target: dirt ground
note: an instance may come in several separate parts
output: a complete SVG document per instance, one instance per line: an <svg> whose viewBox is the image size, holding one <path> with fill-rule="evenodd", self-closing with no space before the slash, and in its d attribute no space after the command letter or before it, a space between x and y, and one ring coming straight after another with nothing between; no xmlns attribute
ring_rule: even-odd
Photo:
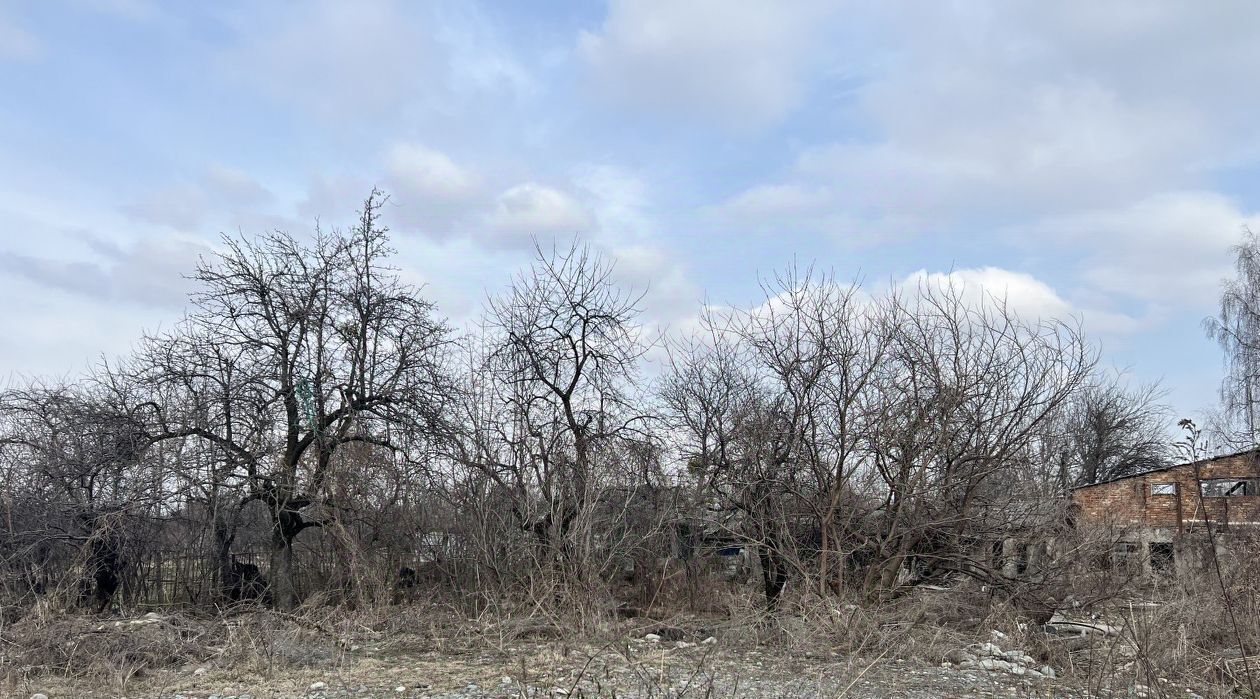
<svg viewBox="0 0 1260 699"><path fill-rule="evenodd" d="M1187 689L1163 679L1151 688L1117 676L1088 682L1068 676L1043 677L941 663L969 639L932 630L926 646L905 635L842 650L825 639L845 636L810 635L786 617L770 628L710 615L600 622L584 633L560 620L507 615L470 618L437 604L390 608L360 615L312 612L303 617L256 610L219 618L152 614L122 619L50 617L27 632L0 638L1 696L29 698L230 699L382 697L439 697L451 699L572 697L667 698L750 697L754 699L825 697L877 698L1116 697L1199 699L1226 695L1224 687Z"/></svg>
<svg viewBox="0 0 1260 699"><path fill-rule="evenodd" d="M1056 680L1027 680L1004 674L929 666L922 663L882 658L795 656L770 650L723 648L721 643L649 642L639 639L599 646L574 645L559 641L533 641L479 650L402 646L363 648L328 665L245 673L228 668L188 668L132 679L126 686L113 688L70 682L31 683L12 688L9 696L28 697L39 691L54 699L61 697L155 699L229 699L371 697L507 698L512 697L747 697L763 698L850 697L907 697L913 699L948 697L1084 697L1092 694Z"/></svg>

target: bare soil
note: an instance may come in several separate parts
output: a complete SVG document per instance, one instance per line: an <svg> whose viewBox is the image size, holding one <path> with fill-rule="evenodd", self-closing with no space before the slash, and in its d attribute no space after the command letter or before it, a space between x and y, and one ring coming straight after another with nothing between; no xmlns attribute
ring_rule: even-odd
<svg viewBox="0 0 1260 699"><path fill-rule="evenodd" d="M594 622L584 631L555 618L506 615L470 618L440 604L393 607L349 614L315 608L302 616L248 610L221 617L149 614L129 619L32 615L29 625L0 638L0 696L29 698L40 692L49 698L222 699L389 697L441 697L451 699L574 697L668 698L750 697L756 699L852 698L1131 697L1154 699L1226 696L1226 686L1185 688L1163 679L1148 688L1130 677L1070 675L1051 678L939 664L973 638L932 627L918 638L900 631L841 648L831 644L861 636L853 612L839 635L809 634L810 625L787 616L770 625L712 615Z"/></svg>
<svg viewBox="0 0 1260 699"><path fill-rule="evenodd" d="M513 697L751 697L761 698L852 697L861 699L879 697L1085 697L1087 692L1050 680L1031 681L1004 674L929 666L920 662L881 658L835 657L825 653L814 657L793 656L776 650L724 648L721 643L688 645L630 640L597 646L556 641L525 641L498 649L436 649L425 643L381 648L362 648L321 666L241 672L228 668L184 668L131 679L124 687L109 688L74 681L14 687L11 696L28 697L37 690L51 697L201 699L379 697L506 698Z"/></svg>

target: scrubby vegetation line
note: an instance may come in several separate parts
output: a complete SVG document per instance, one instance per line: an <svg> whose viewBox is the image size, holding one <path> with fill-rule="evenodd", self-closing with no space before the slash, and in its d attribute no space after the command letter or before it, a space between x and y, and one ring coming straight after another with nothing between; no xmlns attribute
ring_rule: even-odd
<svg viewBox="0 0 1260 699"><path fill-rule="evenodd" d="M641 292L618 284L613 265L591 246L537 244L535 262L488 300L479 319L459 331L393 266L380 193L372 192L351 229L229 237L192 272L198 284L182 322L140 338L133 352L69 380L19 380L0 393L0 662L11 685L42 677L105 675L123 687L135 677L190 665L325 666L388 651L391 633L434 644L460 639L485 650L530 637L546 643L656 641L833 653L845 658L913 658L965 672L1001 669L1029 681L1149 688L1245 685L1260 636L1254 556L1239 548L1206 577L1155 577L1114 562L1113 551L1131 532L1076 526L1070 489L1170 464L1179 457L1158 386L1133 386L1100 365L1098 350L1073 320L1023 316L997 298L947 284L873 289L806 266L770 276L752 306L704 305L684 328L654 328L641 319ZM1245 351L1235 297L1231 286L1216 332L1234 357ZM1075 619L1098 632L1058 633ZM1243 658L1241 675L1219 660Z"/></svg>

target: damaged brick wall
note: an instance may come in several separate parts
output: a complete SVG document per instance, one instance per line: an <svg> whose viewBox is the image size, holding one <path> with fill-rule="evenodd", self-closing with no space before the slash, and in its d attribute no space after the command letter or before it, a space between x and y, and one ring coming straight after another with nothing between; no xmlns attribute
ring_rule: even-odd
<svg viewBox="0 0 1260 699"><path fill-rule="evenodd" d="M1260 525L1260 492L1220 497L1205 497L1200 505L1198 482L1193 464L1182 464L1171 468L1076 489L1072 496L1081 524L1092 525L1142 526L1147 528L1186 531L1207 520L1225 526L1249 527ZM1253 451L1200 462L1201 479L1260 478L1260 452ZM1171 493L1164 495L1161 491L1170 489Z"/></svg>

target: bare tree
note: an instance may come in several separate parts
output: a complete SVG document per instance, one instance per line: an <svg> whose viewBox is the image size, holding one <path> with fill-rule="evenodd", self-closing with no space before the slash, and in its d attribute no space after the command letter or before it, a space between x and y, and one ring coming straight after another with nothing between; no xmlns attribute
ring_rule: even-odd
<svg viewBox="0 0 1260 699"><path fill-rule="evenodd" d="M349 503L329 502L324 488L342 463L337 459L344 444L365 443L388 449L403 458L436 434L450 386L442 360L449 332L430 304L384 263L392 251L378 217L384 198L375 192L365 200L358 224L346 233L318 231L311 246L283 233L266 234L254 240L224 238L224 251L198 268L195 277L201 287L192 298L194 310L174 332L148 338L146 350L137 358L135 371L169 400L150 403L153 440L197 438L219 453L203 485L211 494L226 487L240 488L244 496L230 506L239 509L246 500L264 502L272 519L271 574L275 603L286 608L294 603L293 541L306 529L321 526ZM323 516L308 517L308 507L323 504Z"/></svg>
<svg viewBox="0 0 1260 699"><path fill-rule="evenodd" d="M756 309L707 316L705 337L674 349L673 367L663 384L662 397L683 437L682 447L724 502L739 514L761 558L767 603L774 608L790 576L816 575L822 589L840 589L838 560L865 571L857 586L868 591L891 590L908 568L980 574L977 542L1000 533L1023 510L1014 505L1028 476L1029 455L1043 424L1083 385L1094 365L1094 354L1075 329L1062 323L1024 321L996 298L970 303L954 288L923 288L907 299L894 293L872 300L826 277L788 273L766 290L766 301Z"/></svg>
<svg viewBox="0 0 1260 699"><path fill-rule="evenodd" d="M507 446L508 458L476 463L522 498L537 493L544 505L541 513L533 516L519 499L517 511L550 556L560 555L567 561L569 577L580 580L585 574L584 556L592 550L592 530L578 519L589 514L600 485L596 479L597 458L615 442L643 435L648 414L635 405L639 360L648 348L637 322L639 295L618 287L612 276L612 265L588 246L576 243L567 248L535 249L536 257L529 271L519 276L505 294L490 300L486 326L490 336L486 363L497 385L494 390L503 409L497 416L495 430ZM492 455L482 443L481 455Z"/></svg>
<svg viewBox="0 0 1260 699"><path fill-rule="evenodd" d="M867 306L856 285L839 284L832 276L809 270L790 270L764 285L765 302L756 308L704 316L705 336L673 347L672 372L663 383L663 400L687 436L684 449L727 504L741 513L760 556L767 603L775 606L793 569L800 569L800 544L818 555L818 579L824 587L839 588L843 541L849 529L841 520L862 515L854 505L851 479L862 463L862 438L869 416L872 382L881 364L889 330L879 309Z"/></svg>
<svg viewBox="0 0 1260 699"><path fill-rule="evenodd" d="M1055 463L1060 469L1059 480L1065 487L1095 483L1162 467L1170 463L1169 419L1165 407L1159 402L1163 394L1156 383L1128 389L1120 383L1118 377L1110 376L1092 382L1073 398L1066 408L1062 427L1065 431L1066 451Z"/></svg>
<svg viewBox="0 0 1260 699"><path fill-rule="evenodd" d="M913 297L893 301L896 332L889 353L891 362L887 379L880 383L884 410L871 441L872 464L880 480L881 513L868 545L877 564L868 570L865 588L890 590L905 563L915 561L921 574L932 569L984 576L989 574L975 544L1000 538L1045 516L1027 478L1029 458L1043 425L1086 383L1096 363L1096 351L1084 341L1077 328L1062 322L1023 318L995 296L969 302L957 286L922 286Z"/></svg>
<svg viewBox="0 0 1260 699"><path fill-rule="evenodd" d="M1260 400L1260 241L1251 230L1245 230L1242 242L1233 249L1235 277L1223 282L1217 318L1205 318L1204 325L1208 335L1219 343L1225 355L1226 373L1221 385L1220 396L1225 413L1236 426L1236 434L1221 435L1222 439L1240 446L1256 445L1259 427Z"/></svg>
<svg viewBox="0 0 1260 699"><path fill-rule="evenodd" d="M909 583L965 574L1009 590L1031 590L1045 581L1011 574L992 554L1025 532L1052 530L1067 521L1052 499L1071 485L1126 474L1163 458L1157 388L1130 389L1095 372L1096 353L1072 324L1020 316L998 298L972 296L950 285L871 293L813 269L791 269L762 283L762 301L749 308L706 308L696 334L668 343L668 365L652 384L645 382L645 354L654 346L640 325L639 294L618 285L610 262L585 245L536 250L533 265L490 301L481 325L456 341L429 303L387 266L391 250L379 217L383 199L374 191L353 228L299 239L284 233L224 239L220 253L198 265L191 312L171 331L149 335L132 357L72 386L23 386L0 401L0 467L12 477L5 493L10 512L55 512L27 528L11 527L0 547L13 566L47 559L29 544L54 540L83 559L78 577L110 599L109 572L172 568L143 552L141 532L200 549L189 569L214 570L212 589L234 600L268 576L273 603L289 608L306 589L334 590L363 602L394 597L395 588L431 579L530 594L536 600L602 600L625 581L650 605L680 561L691 584L702 574L693 554L703 546L739 544L755 555L767 606L776 609L795 584L812 594L896 595Z"/></svg>
<svg viewBox="0 0 1260 699"><path fill-rule="evenodd" d="M132 532L145 518L158 514L164 501L165 460L146 453L152 443L139 421L127 410L131 386L113 383L107 373L75 385L32 383L7 390L0 399L0 413L4 422L0 445L0 456L6 467L7 505L23 504L36 510L29 513L35 519L16 523L11 514L6 520L13 549L5 562L12 566L31 566L31 575L45 578L40 587L50 587L46 569L53 547L60 545L76 550L79 574L73 584L81 601L99 611L111 605L141 555Z"/></svg>

